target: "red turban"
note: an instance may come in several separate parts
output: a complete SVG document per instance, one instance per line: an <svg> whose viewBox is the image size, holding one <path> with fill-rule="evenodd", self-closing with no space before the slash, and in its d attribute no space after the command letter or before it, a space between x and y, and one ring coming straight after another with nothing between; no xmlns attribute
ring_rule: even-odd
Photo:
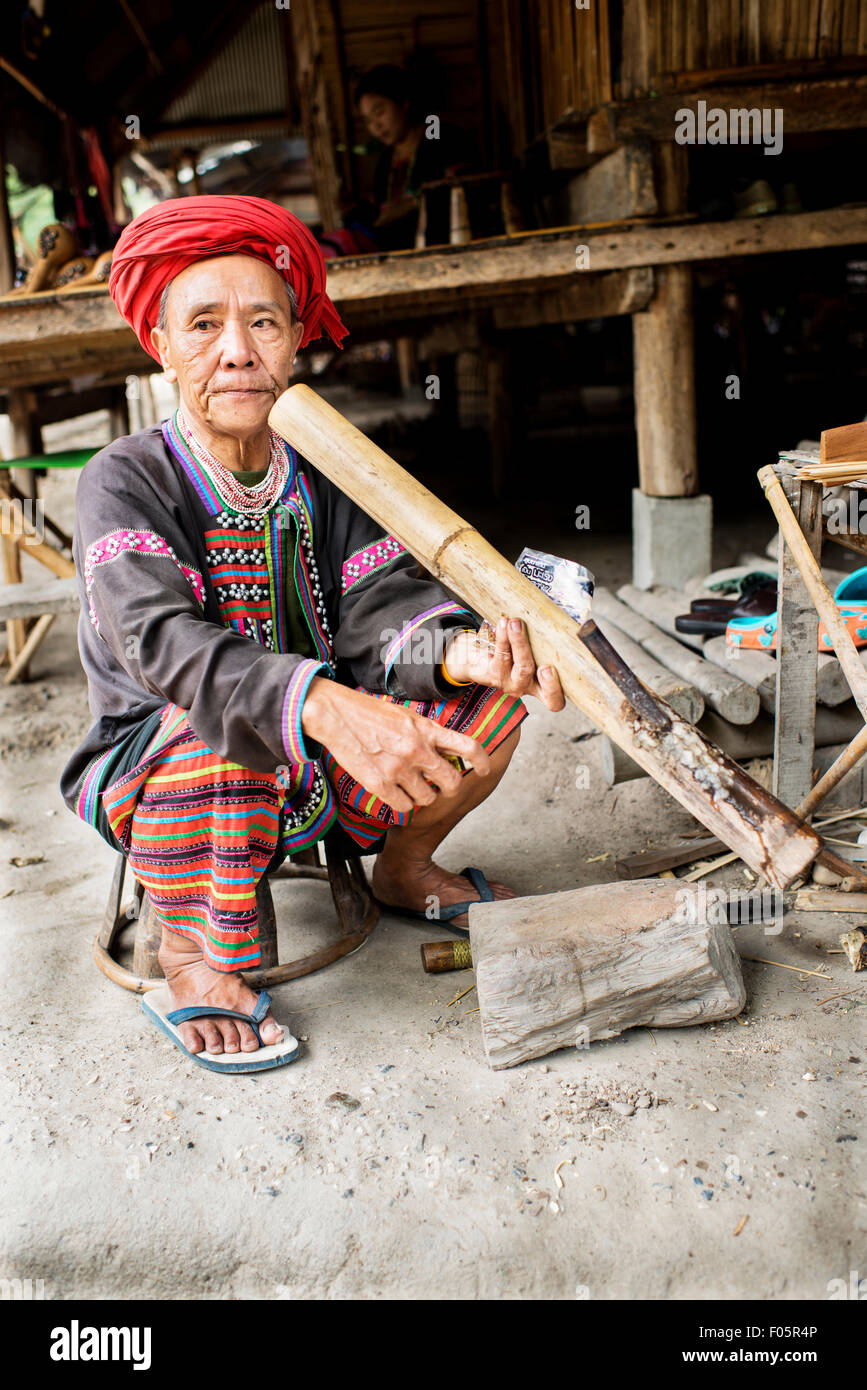
<svg viewBox="0 0 867 1390"><path fill-rule="evenodd" d="M113 254L108 290L122 316L130 324L146 351L159 362L159 355L151 344L151 331L157 324L162 293L171 280L187 267L203 259L241 253L271 264L296 293L299 319L305 324L301 347L326 332L338 347L348 332L325 290L326 272L322 251L311 232L296 216L272 202L256 197L228 195L186 196L161 202L138 215L122 232Z"/></svg>

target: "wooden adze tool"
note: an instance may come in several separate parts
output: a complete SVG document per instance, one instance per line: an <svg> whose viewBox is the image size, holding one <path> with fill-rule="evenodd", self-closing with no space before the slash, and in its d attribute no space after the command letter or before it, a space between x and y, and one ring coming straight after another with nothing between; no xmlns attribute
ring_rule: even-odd
<svg viewBox="0 0 867 1390"><path fill-rule="evenodd" d="M743 769L640 683L591 621L580 627L468 524L306 385L299 384L285 391L270 412L270 425L295 449L407 548L434 577L493 625L502 614L523 618L537 664L555 666L565 695L693 815L773 886L783 890L803 874L823 847L816 832L745 773Z"/></svg>

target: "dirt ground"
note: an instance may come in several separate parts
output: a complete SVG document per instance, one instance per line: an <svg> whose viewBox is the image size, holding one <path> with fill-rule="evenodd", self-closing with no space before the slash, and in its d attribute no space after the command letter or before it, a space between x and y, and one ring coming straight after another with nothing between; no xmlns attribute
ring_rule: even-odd
<svg viewBox="0 0 867 1390"><path fill-rule="evenodd" d="M420 967L419 944L446 934L387 914L363 950L316 975L275 989L275 1012L302 1040L296 1064L258 1077L219 1077L190 1063L144 1019L139 1000L102 977L90 958L113 870L111 851L60 801L58 772L90 721L71 618L60 618L34 662L32 683L0 690L0 750L3 762L0 849L4 1078L0 1125L3 1183L0 1277L43 1280L46 1298L274 1298L827 1299L835 1281L867 1276L867 1178L864 1165L865 985L835 948L852 919L819 914L788 915L778 936L751 925L734 929L739 952L782 963L742 961L749 1002L742 1017L719 1025L634 1032L495 1074L485 1063L472 972L427 977ZM669 842L696 823L648 779L608 789L600 771L598 735L575 709L553 716L534 704L509 775L495 796L447 839L439 857L454 870L473 863L526 896L614 879L614 856ZM326 884L280 882L274 889L284 956L326 933L333 917ZM603 582L629 578L628 540L606 537L587 540L581 555ZM47 510L70 520L74 478L48 479ZM742 866L734 866L708 882L745 886ZM720 564L744 541L743 530L721 541Z"/></svg>

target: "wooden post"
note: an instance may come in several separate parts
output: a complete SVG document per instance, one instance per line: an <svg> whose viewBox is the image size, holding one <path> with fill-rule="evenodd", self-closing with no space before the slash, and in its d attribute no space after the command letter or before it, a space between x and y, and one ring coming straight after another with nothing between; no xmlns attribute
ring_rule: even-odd
<svg viewBox="0 0 867 1390"><path fill-rule="evenodd" d="M658 268L656 294L647 309L632 316L634 355L635 413L638 442L639 484L642 492L659 497L691 496L698 491L696 430L692 272L686 264Z"/></svg>
<svg viewBox="0 0 867 1390"><path fill-rule="evenodd" d="M509 351L499 345L490 343L485 345L483 356L486 370L491 489L494 498L500 500L505 492L510 460L513 435L513 398L509 380Z"/></svg>
<svg viewBox="0 0 867 1390"><path fill-rule="evenodd" d="M0 294L4 294L13 288L16 266L11 216L9 210L6 177L5 144L3 128L0 124Z"/></svg>
<svg viewBox="0 0 867 1390"><path fill-rule="evenodd" d="M0 573L4 585L21 583L21 568L20 553L14 539L4 533L0 535ZM8 619L6 623L7 645L7 654L10 664L14 664L23 648L26 640L26 626L23 618ZM9 470L0 468L0 507L8 507L11 496L8 475Z"/></svg>
<svg viewBox="0 0 867 1390"><path fill-rule="evenodd" d="M688 265L673 265L657 271L657 292L647 311L633 315L635 405L641 491L656 496L691 496L698 491L696 436L694 338L692 273ZM688 164L687 149L672 142L655 143L652 148L653 182L659 214L676 215L687 206Z"/></svg>
<svg viewBox="0 0 867 1390"><path fill-rule="evenodd" d="M818 632L819 617L791 551L784 542L779 565L776 706L773 788L775 795L793 808L802 802L811 789L815 739ZM780 479L811 553L819 561L822 541L821 485L789 478Z"/></svg>

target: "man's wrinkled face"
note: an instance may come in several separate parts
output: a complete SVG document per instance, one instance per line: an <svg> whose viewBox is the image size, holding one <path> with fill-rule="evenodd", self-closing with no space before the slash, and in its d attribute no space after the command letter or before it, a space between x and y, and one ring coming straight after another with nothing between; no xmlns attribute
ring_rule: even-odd
<svg viewBox="0 0 867 1390"><path fill-rule="evenodd" d="M293 321L286 283L275 269L259 259L242 255L230 255L198 261L178 274L168 289L164 331L155 328L151 338L160 355L167 379L177 382L184 410L193 427L205 423L210 431L248 440L265 430L268 414L277 397L286 389L303 332L303 323Z"/></svg>

